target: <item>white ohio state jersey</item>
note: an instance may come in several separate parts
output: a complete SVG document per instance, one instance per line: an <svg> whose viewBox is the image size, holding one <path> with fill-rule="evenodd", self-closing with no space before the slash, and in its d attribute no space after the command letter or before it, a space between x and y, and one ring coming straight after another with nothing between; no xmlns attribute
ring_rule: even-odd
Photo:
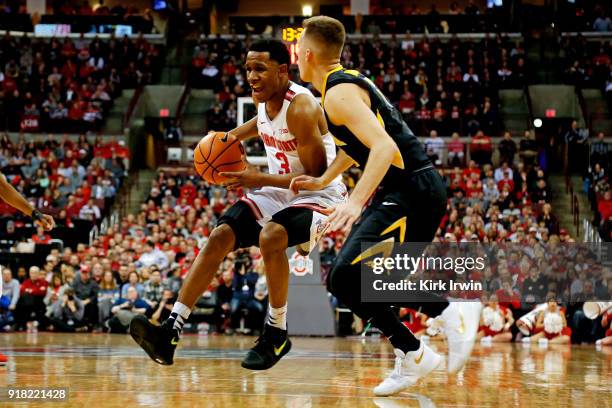
<svg viewBox="0 0 612 408"><path fill-rule="evenodd" d="M270 174L286 174L296 172L304 173L304 167L300 160L297 150L297 141L293 134L290 133L287 123L287 111L293 98L297 95L302 94L306 94L314 98L311 92L306 88L291 82L290 86L285 96L282 107L278 114L271 121L266 112L265 102L258 105L258 113L257 124L258 132L264 144L267 156L268 168ZM327 132L323 137L323 142L326 152L328 166L332 163L336 156L336 148L331 133ZM341 183L341 175L331 183L334 184Z"/></svg>

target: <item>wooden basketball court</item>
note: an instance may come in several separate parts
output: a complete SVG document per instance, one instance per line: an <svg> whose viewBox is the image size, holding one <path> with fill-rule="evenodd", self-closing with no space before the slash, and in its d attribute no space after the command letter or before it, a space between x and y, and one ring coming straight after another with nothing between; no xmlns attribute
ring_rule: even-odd
<svg viewBox="0 0 612 408"><path fill-rule="evenodd" d="M253 337L197 336L183 336L174 366L166 367L155 364L126 335L86 334L15 333L0 335L0 351L9 356L9 365L0 368L0 387L69 387L69 402L18 404L21 406L129 407L133 406L178 407L360 407L510 407L612 407L612 347L597 351L594 346L548 346L547 350L534 345L526 349L522 344L507 344L488 347L478 345L466 369L457 376L448 376L444 370L437 370L428 380L394 398L376 398L371 390L393 366L392 350L386 341L378 339L342 338L293 338L294 345L290 354L273 368L264 372L248 371L240 367L240 360L253 343ZM441 351L445 351L445 343L431 343ZM0 402L0 406L17 406L11 403Z"/></svg>

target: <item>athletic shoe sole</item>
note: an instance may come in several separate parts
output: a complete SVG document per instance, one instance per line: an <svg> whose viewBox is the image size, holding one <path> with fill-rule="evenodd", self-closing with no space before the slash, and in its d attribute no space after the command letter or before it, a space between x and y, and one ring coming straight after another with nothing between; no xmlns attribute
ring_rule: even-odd
<svg viewBox="0 0 612 408"><path fill-rule="evenodd" d="M155 344L147 340L148 330L151 326L145 316L136 316L131 322L129 328L130 335L136 342L147 354L153 361L161 365L172 365L174 361L168 361L155 352Z"/></svg>

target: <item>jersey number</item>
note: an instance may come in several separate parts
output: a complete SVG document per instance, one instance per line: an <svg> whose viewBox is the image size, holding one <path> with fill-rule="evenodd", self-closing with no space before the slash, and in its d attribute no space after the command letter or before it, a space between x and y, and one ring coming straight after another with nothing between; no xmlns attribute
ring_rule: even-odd
<svg viewBox="0 0 612 408"><path fill-rule="evenodd" d="M287 157L284 153L280 152L276 152L276 158L280 161L282 162L281 167L280 171L279 169L279 174L287 174L291 173L291 168L290 170L289 162Z"/></svg>

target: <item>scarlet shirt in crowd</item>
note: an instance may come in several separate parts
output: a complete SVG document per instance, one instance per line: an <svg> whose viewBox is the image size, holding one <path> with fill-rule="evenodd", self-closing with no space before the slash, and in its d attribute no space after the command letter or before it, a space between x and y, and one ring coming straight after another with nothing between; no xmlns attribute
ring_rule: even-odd
<svg viewBox="0 0 612 408"><path fill-rule="evenodd" d="M35 296L45 296L47 292L48 282L44 278L40 278L34 281L28 278L22 284L20 290L21 295L28 294Z"/></svg>

